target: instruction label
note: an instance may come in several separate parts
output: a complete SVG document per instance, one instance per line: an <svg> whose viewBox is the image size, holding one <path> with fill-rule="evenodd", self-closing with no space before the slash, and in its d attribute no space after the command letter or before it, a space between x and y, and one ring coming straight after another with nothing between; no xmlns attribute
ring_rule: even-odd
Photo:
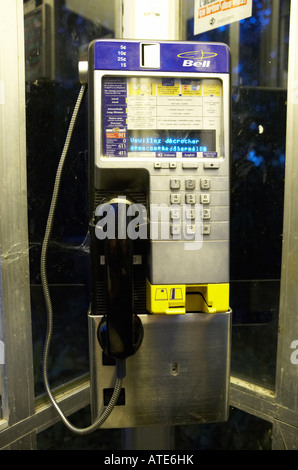
<svg viewBox="0 0 298 470"><path fill-rule="evenodd" d="M217 143L214 138L220 139L220 128L222 108L222 94L221 81L217 79L194 79L138 77L109 79L103 80L103 120L104 154L109 157L141 156L139 152L146 153L146 156L189 156L188 152L192 152L191 156L204 156L199 154L209 152L216 156Z"/></svg>

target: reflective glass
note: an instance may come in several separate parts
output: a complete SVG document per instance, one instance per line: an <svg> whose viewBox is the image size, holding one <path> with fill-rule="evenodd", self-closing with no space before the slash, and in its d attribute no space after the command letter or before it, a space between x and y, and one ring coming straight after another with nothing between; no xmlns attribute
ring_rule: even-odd
<svg viewBox="0 0 298 470"><path fill-rule="evenodd" d="M44 391L41 373L41 365L43 346L46 330L46 310L41 286L40 267L41 250L57 167L64 144L71 117L80 88L78 72L78 62L87 58L87 46L93 39L103 37L114 37L114 3L105 1L98 2L88 1L84 2L55 0L44 2L24 1L26 81L26 105L29 242L32 318L36 395ZM88 142L87 98L85 97L80 111L64 168L53 227L48 252L47 273L54 313L54 326L49 365L49 379L52 387L89 371L87 316L89 304L89 285L88 202L87 154Z"/></svg>

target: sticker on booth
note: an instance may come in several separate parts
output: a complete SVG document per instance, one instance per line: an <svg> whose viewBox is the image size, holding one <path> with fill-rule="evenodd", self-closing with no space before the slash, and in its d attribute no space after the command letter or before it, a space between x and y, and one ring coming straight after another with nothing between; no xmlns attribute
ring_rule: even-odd
<svg viewBox="0 0 298 470"><path fill-rule="evenodd" d="M252 0L195 0L194 31L195 35L241 20L252 16Z"/></svg>

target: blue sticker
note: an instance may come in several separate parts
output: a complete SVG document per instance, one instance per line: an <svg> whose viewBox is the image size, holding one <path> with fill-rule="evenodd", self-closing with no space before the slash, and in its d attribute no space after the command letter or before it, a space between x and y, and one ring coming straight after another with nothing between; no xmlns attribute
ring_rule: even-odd
<svg viewBox="0 0 298 470"><path fill-rule="evenodd" d="M183 152L182 155L182 157L187 158L195 158L197 157L197 153L191 152Z"/></svg>
<svg viewBox="0 0 298 470"><path fill-rule="evenodd" d="M218 156L217 152L203 152L203 158L217 158L217 154Z"/></svg>
<svg viewBox="0 0 298 470"><path fill-rule="evenodd" d="M176 152L158 152L157 154L156 152L156 157L165 158L176 158Z"/></svg>

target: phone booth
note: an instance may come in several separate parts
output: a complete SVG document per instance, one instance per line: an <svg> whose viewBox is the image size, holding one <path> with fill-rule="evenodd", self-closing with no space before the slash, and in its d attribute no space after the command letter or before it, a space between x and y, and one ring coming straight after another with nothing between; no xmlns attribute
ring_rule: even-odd
<svg viewBox="0 0 298 470"><path fill-rule="evenodd" d="M105 450L102 464L139 463L138 457L127 453L122 460L119 450L151 450L149 463L193 463L201 458L201 450L281 450L298 448L297 369L298 365L297 290L298 211L297 204L298 2L289 0L230 2L179 0L124 0L95 2L91 0L0 0L0 175L0 450Z"/></svg>

